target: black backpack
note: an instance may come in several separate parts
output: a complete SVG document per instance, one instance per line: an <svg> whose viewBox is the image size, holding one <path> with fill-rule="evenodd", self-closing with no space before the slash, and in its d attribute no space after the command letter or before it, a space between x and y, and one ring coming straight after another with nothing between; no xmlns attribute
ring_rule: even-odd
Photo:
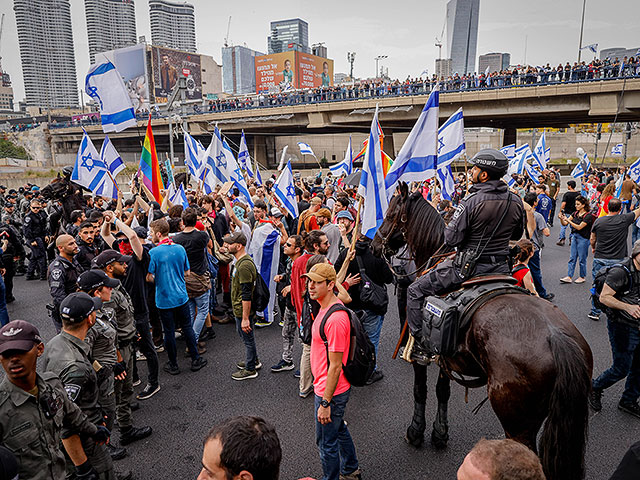
<svg viewBox="0 0 640 480"><path fill-rule="evenodd" d="M252 300L252 305L256 312L261 312L267 309L269 303L270 295L269 288L267 284L259 273L257 273L257 277L254 288Z"/></svg>
<svg viewBox="0 0 640 480"><path fill-rule="evenodd" d="M345 311L349 316L351 328L350 329L350 345L347 359L342 369L346 378L352 386L364 386L375 370L376 362L376 356L374 347L363 327L361 322L357 315L351 310L341 304L335 304L329 308L322 320L319 329L319 334L325 345L327 356L327 370L329 367L329 359L328 342L325 333L324 327L327 320L331 314L340 311Z"/></svg>
<svg viewBox="0 0 640 480"><path fill-rule="evenodd" d="M611 311L610 307L602 304L599 299L608 274L613 268L622 268L627 274L628 278L627 287L624 292L618 292L622 295L629 293L633 286L633 275L627 266L622 263L619 263L600 269L595 277L590 291L591 293L594 305L598 309L607 313Z"/></svg>

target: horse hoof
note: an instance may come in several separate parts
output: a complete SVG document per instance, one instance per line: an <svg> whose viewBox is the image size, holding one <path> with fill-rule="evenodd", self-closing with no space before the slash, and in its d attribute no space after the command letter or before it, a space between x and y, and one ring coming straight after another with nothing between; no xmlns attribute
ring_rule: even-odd
<svg viewBox="0 0 640 480"><path fill-rule="evenodd" d="M411 427L410 426L407 430L405 437L405 441L410 445L419 448L423 445L424 441L424 435Z"/></svg>
<svg viewBox="0 0 640 480"><path fill-rule="evenodd" d="M447 434L443 435L440 434L435 431L433 431L431 437L431 442L433 446L437 449L443 449L447 447L448 441L448 436Z"/></svg>

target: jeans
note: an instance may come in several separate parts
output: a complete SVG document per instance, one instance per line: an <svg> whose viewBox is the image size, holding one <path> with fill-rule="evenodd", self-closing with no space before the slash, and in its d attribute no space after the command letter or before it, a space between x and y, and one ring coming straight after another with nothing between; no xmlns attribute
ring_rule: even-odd
<svg viewBox="0 0 640 480"><path fill-rule="evenodd" d="M235 317L237 331L245 346L246 355L245 364L245 369L249 371L254 371L256 366L257 358L257 352L254 334L255 328L255 316L250 318L251 330L249 333L244 332L241 327L242 319L239 317Z"/></svg>
<svg viewBox="0 0 640 480"><path fill-rule="evenodd" d="M592 280L594 280L598 272L603 268L616 264L621 263L623 259L604 259L594 258L592 265ZM593 299L590 300L592 305L590 314L598 315L602 312L597 308L596 308L594 304Z"/></svg>
<svg viewBox="0 0 640 480"><path fill-rule="evenodd" d="M331 422L325 425L317 421L317 413L322 397L315 395L314 412L316 419L316 444L319 450L323 471L322 480L339 480L340 474L346 475L352 473L358 469L358 461L353 440L343 419L345 410L350 394L350 389L341 394L335 395L330 403L331 413Z"/></svg>
<svg viewBox="0 0 640 480"><path fill-rule="evenodd" d="M149 318L149 313L138 315L134 315L136 328L137 331L140 336L138 347L140 351L146 358L148 373L148 383L154 386L158 386L158 377L159 363L157 354L151 334Z"/></svg>
<svg viewBox="0 0 640 480"><path fill-rule="evenodd" d="M296 314L295 310L285 307L282 317L283 321L282 331L283 345L282 360L289 363L293 363L293 349L295 336L298 328Z"/></svg>
<svg viewBox="0 0 640 480"><path fill-rule="evenodd" d="M199 358L195 335L192 327L188 301L186 303L178 307L167 309L158 308L158 312L163 326L165 347L169 360L172 365L177 365L177 349L175 337L175 329L177 324L182 329L182 333L186 340L187 347L193 362Z"/></svg>
<svg viewBox="0 0 640 480"><path fill-rule="evenodd" d="M565 240L566 238L566 232L569 227L568 225L561 225L560 231L559 235L558 240Z"/></svg>
<svg viewBox="0 0 640 480"><path fill-rule="evenodd" d="M378 353L378 348L380 339L380 335L384 318L384 315L380 315L367 310L365 310L361 318L361 322L364 329L367 335L374 346L377 359Z"/></svg>
<svg viewBox="0 0 640 480"><path fill-rule="evenodd" d="M626 377L625 388L621 398L621 403L635 403L640 396L640 333L638 329L619 322L608 319L607 323L610 343L612 352L613 362L612 366L601 374L593 383L593 389L606 389L620 380Z"/></svg>
<svg viewBox="0 0 640 480"><path fill-rule="evenodd" d="M188 303L195 336L198 340L204 325L207 315L209 312L209 306L211 289L197 297L189 299Z"/></svg>
<svg viewBox="0 0 640 480"><path fill-rule="evenodd" d="M571 233L571 244L570 257L568 265L567 276L572 277L574 273L576 264L579 260L579 273L581 278L586 278L587 272L587 260L590 244L589 239L583 237L577 233Z"/></svg>
<svg viewBox="0 0 640 480"><path fill-rule="evenodd" d="M4 326L9 323L9 319L6 302L5 291L5 286L4 279L0 275L0 325Z"/></svg>
<svg viewBox="0 0 640 480"><path fill-rule="evenodd" d="M530 260L528 264L529 268L536 291L540 297L545 298L549 295L548 294L543 284L540 262L540 251L536 250Z"/></svg>

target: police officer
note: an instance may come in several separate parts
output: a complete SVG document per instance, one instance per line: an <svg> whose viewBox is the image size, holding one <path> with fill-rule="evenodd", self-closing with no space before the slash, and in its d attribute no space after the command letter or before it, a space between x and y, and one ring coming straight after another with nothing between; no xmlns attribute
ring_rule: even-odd
<svg viewBox="0 0 640 480"><path fill-rule="evenodd" d="M78 252L78 248L75 240L72 236L64 234L59 236L56 240L56 245L58 252L55 258L49 266L47 275L50 291L53 301L53 305L48 306L57 332L59 332L62 326L59 314L59 306L66 296L77 290L77 280L81 270L74 258Z"/></svg>
<svg viewBox="0 0 640 480"><path fill-rule="evenodd" d="M84 341L88 331L95 323L96 313L102 306L102 301L96 297L91 297L83 292L75 292L66 297L60 305L60 315L63 325L62 331L51 340L43 357L42 364L43 371L51 372L59 376L69 397L95 425L102 425L104 421L102 409L98 402L99 392L97 377L90 358L90 346ZM98 473L100 480L116 480L111 457L104 445L99 445L91 438L81 437L82 445L92 466Z"/></svg>
<svg viewBox="0 0 640 480"><path fill-rule="evenodd" d="M36 373L37 359L44 353L44 345L36 327L26 321L14 320L0 329L0 359L6 375L0 384L0 442L15 454L19 461L19 479L24 480L63 480L65 476L65 458L60 448L61 442L75 467L78 479L98 479L97 474L87 459L79 435L90 437L96 442L106 442L109 436L109 431L90 422L80 408L70 400L60 380L55 374L48 372L41 374Z"/></svg>
<svg viewBox="0 0 640 480"><path fill-rule="evenodd" d="M470 174L473 185L469 190L470 194L461 201L444 232L445 244L449 247L456 247L457 252L454 259L447 259L431 271L416 280L408 289L408 322L412 336L420 337L422 326L422 309L425 297L460 286L466 280L475 275L492 274L509 274L510 270L508 265L509 241L520 239L524 231L526 220L525 211L519 196L509 191L507 184L502 179L508 168L508 159L502 152L492 149L485 149L478 152L470 161L472 167Z"/></svg>
<svg viewBox="0 0 640 480"><path fill-rule="evenodd" d="M28 266L26 280L36 280L36 270L38 270L41 280L47 280L46 251L48 227L46 215L42 211L42 207L40 201L33 199L30 205L30 212L25 215L23 231L25 240L31 251L30 261Z"/></svg>
<svg viewBox="0 0 640 480"><path fill-rule="evenodd" d="M4 222L0 222L0 241L6 240L6 248L3 248L2 255L2 262L6 271L4 277L6 302L10 303L16 300L13 294L13 281L16 271L15 259L24 256L24 248L20 239L16 233L14 228Z"/></svg>
<svg viewBox="0 0 640 480"><path fill-rule="evenodd" d="M120 432L120 442L122 446L146 438L152 434L152 428L148 426L142 427L135 427L132 422L131 403L133 399L133 365L134 357L133 342L137 333L135 323L133 305L128 292L114 276L124 276L131 257L122 254L116 250L108 249L103 252L94 259L95 266L99 268L117 284L112 290L110 300L105 302L104 306L114 310L116 319L118 359L125 368L126 375L122 378L116 377L115 387L116 399L116 415Z"/></svg>

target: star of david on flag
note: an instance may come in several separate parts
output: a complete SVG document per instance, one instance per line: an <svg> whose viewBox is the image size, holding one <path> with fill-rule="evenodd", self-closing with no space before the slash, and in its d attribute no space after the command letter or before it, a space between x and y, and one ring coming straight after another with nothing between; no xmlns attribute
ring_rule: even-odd
<svg viewBox="0 0 640 480"><path fill-rule="evenodd" d="M112 184L113 183L107 173L107 169L106 165L101 159L93 143L87 133L83 129L83 137L77 155L73 171L71 177L71 181L81 186L86 188L95 194L103 194L99 192L105 189L104 183L107 181Z"/></svg>
<svg viewBox="0 0 640 480"><path fill-rule="evenodd" d="M630 177L633 181L637 183L640 182L640 158L638 158L629 168L628 173Z"/></svg>
<svg viewBox="0 0 640 480"><path fill-rule="evenodd" d="M290 215L294 218L298 217L298 207L295 190L293 173L290 161L287 161L286 167L282 171L280 175L273 186L273 190L276 197L280 202L283 208L288 211Z"/></svg>

